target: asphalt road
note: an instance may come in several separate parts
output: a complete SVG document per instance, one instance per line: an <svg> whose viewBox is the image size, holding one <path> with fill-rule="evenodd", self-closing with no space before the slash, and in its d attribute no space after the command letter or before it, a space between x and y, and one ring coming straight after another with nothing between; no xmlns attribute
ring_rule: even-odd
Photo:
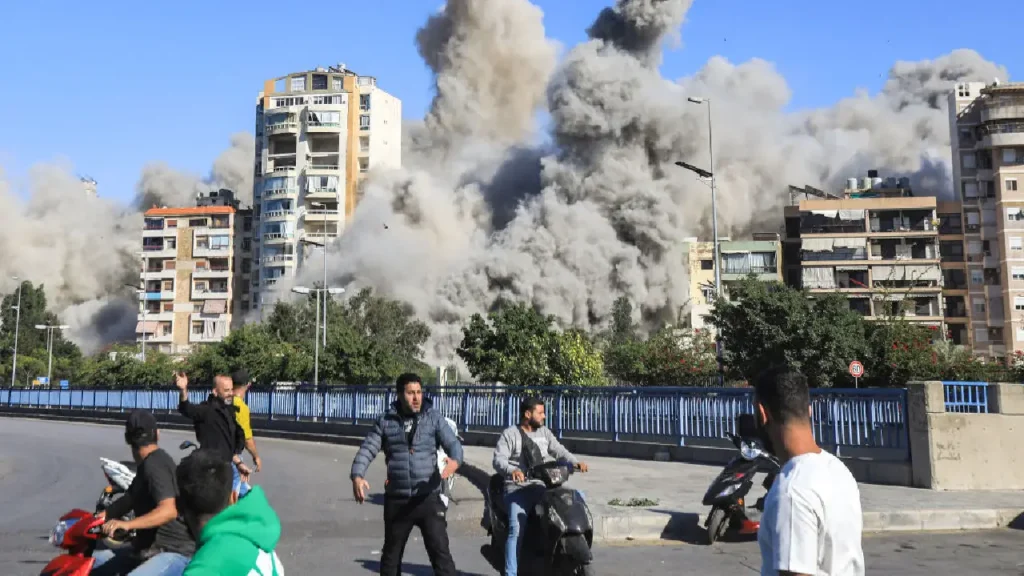
<svg viewBox="0 0 1024 576"><path fill-rule="evenodd" d="M46 536L58 516L73 507L92 507L104 483L98 457L130 458L119 429L112 427L0 418L0 555L0 575L35 575L57 551L46 543ZM380 499L362 506L353 503L348 475L354 447L259 439L266 470L254 477L266 490L283 523L283 538L278 551L289 574L375 574L378 568L382 529ZM1024 532L1006 530L986 533L895 534L864 538L869 574L938 575L1024 575ZM625 545L601 546L596 552L599 574L629 574L633 576L660 574L696 573L714 575L756 574L760 559L755 542L717 544L712 547L673 543L650 546ZM463 478L455 493L464 503L452 508L452 551L463 574L497 575L478 524L482 496ZM419 537L407 549L406 574L425 575L431 574ZM180 456L177 445L192 435L168 430L162 434L162 444L176 457ZM374 493L382 487L383 464L376 461L368 478Z"/></svg>

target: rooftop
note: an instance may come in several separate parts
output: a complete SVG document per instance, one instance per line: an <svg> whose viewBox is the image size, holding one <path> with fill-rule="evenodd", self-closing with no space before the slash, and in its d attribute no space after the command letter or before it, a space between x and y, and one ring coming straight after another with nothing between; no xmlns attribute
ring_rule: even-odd
<svg viewBox="0 0 1024 576"><path fill-rule="evenodd" d="M208 206L204 207L155 207L148 210L143 214L146 216L181 216L204 215L213 215L232 214L236 212L235 208L228 206Z"/></svg>
<svg viewBox="0 0 1024 576"><path fill-rule="evenodd" d="M1024 82L1014 82L1010 83L997 83L987 86L981 90L982 94L990 95L1009 94L1017 94L1024 95Z"/></svg>

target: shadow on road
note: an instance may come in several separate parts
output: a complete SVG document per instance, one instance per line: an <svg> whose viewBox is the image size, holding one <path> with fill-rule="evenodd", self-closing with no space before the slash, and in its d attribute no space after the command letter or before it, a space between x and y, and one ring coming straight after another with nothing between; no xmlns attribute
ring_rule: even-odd
<svg viewBox="0 0 1024 576"><path fill-rule="evenodd" d="M401 574L415 576L433 576L434 572L429 565L417 564L412 564L404 561L401 567ZM371 573L376 574L380 572L380 562L376 560L356 560L365 570ZM462 576L491 576L478 573L458 570L458 573ZM456 567L458 568L457 562Z"/></svg>
<svg viewBox="0 0 1024 576"><path fill-rule="evenodd" d="M707 529L700 525L700 518L699 514L687 512L679 512L663 509L650 509L651 512L668 515L669 520L662 532L661 540L676 540L695 545L708 545Z"/></svg>

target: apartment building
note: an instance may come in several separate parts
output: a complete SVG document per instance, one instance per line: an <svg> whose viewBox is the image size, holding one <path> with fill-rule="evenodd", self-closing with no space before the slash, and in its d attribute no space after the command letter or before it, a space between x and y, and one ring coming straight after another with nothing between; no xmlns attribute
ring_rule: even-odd
<svg viewBox="0 0 1024 576"><path fill-rule="evenodd" d="M281 278L292 276L316 245L322 246L338 237L353 214L361 194L361 182L372 168L401 166L401 101L378 87L374 77L357 75L342 65L294 73L266 81L256 106L256 135L253 244L254 266L251 275L252 309L258 309L267 296L272 296Z"/></svg>
<svg viewBox="0 0 1024 576"><path fill-rule="evenodd" d="M842 194L830 194L808 187L803 189L793 188L792 204L785 207L785 241L784 254L786 283L794 287L806 289L812 294L839 292L849 300L850 308L871 321L897 311L902 301L903 311L910 320L929 325L944 326L943 269L940 264L938 204L935 197L914 197L908 179L879 178L876 171L870 171L865 179L849 178Z"/></svg>
<svg viewBox="0 0 1024 576"><path fill-rule="evenodd" d="M997 84L978 83L957 83L948 96L954 185L962 203L962 217L968 286L966 293L970 343L976 355L998 359L1024 348L1024 83Z"/></svg>
<svg viewBox="0 0 1024 576"><path fill-rule="evenodd" d="M720 237L721 275L724 297L728 299L731 285L753 274L760 280L782 282L782 243L778 233L755 233L750 240L734 240ZM706 328L704 316L710 313L715 293L714 242L700 242L695 238L686 239L686 250L688 262L690 284L689 288L688 325L693 328Z"/></svg>
<svg viewBox="0 0 1024 576"><path fill-rule="evenodd" d="M220 341L229 334L231 328L241 323L245 311L244 294L239 299L239 292L249 285L245 273L247 258L240 242L246 226L252 227L252 216L249 211L240 209L231 191L219 190L199 197L195 207L156 207L144 212L140 306L136 335L140 342L144 336L147 348L173 354L186 354L197 345Z"/></svg>

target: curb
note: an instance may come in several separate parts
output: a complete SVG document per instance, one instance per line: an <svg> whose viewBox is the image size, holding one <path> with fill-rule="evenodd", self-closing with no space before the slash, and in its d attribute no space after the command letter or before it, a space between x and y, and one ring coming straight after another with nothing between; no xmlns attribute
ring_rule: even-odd
<svg viewBox="0 0 1024 576"><path fill-rule="evenodd" d="M591 510L595 527L595 539L602 541L624 541L678 540L696 543L706 543L706 534L703 525L706 518L706 509L698 513L651 509L629 510L613 508L605 504L595 503ZM938 509L874 511L863 512L863 530L864 534L899 532L936 532L993 530L1007 527L1024 529L1024 510L1001 508L997 509ZM467 461L460 470L463 486L471 485L480 490L481 498L456 498L453 520L480 520L484 504L483 494L490 476L489 472ZM327 444L358 446L362 443L363 436L355 436L276 430L254 427L256 437ZM46 414L27 415L5 411L0 407L0 416L33 420L51 420L117 426L123 426L123 418ZM157 416L163 428L186 431L193 430L191 425Z"/></svg>

